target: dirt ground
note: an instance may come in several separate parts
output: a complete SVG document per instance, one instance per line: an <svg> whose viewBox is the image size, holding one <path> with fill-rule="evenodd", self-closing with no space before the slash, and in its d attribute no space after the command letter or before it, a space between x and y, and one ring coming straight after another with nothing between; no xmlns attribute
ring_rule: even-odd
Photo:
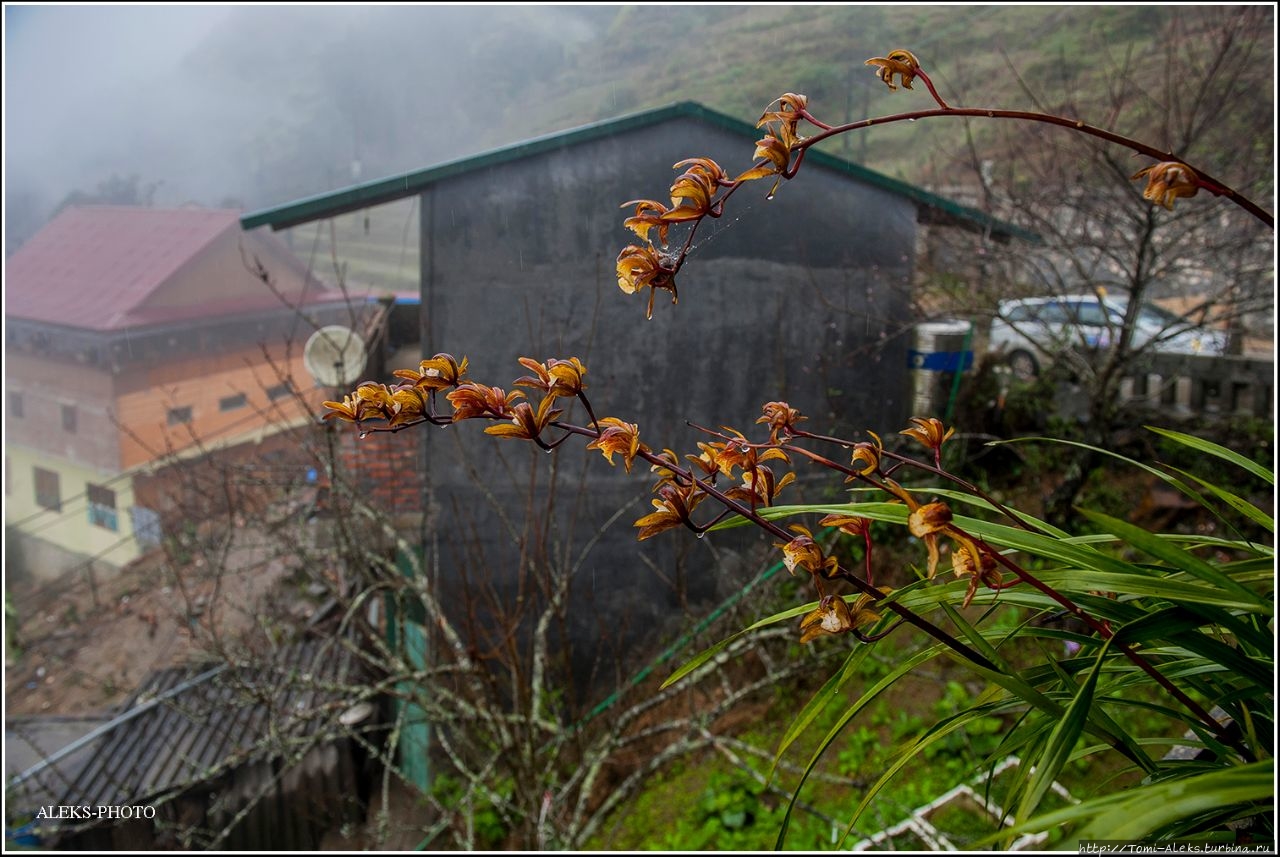
<svg viewBox="0 0 1280 857"><path fill-rule="evenodd" d="M287 598L280 586L285 575L283 564L250 545L263 541L242 534L228 554L227 570L219 577L196 570L179 576L167 570L160 556L145 557L109 578L98 578L92 587L86 577L52 585L12 584L8 592L16 610L15 625L17 648L6 652L5 697L7 715L104 713L121 703L153 670L201 658L216 639L228 639L254 631L292 611L301 620L315 605L305 598Z"/></svg>

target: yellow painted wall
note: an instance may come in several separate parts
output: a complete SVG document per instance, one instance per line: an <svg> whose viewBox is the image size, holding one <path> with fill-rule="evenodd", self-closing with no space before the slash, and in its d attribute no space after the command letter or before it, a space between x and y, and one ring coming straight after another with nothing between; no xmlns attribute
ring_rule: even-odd
<svg viewBox="0 0 1280 857"><path fill-rule="evenodd" d="M130 510L134 502L131 476L108 473L9 443L5 450L5 524L16 527L22 534L52 543L65 550L118 567L136 558L140 552L133 535ZM117 529L113 531L90 523L87 492L89 482L115 491ZM61 511L46 510L36 503L34 470L36 466L58 473Z"/></svg>

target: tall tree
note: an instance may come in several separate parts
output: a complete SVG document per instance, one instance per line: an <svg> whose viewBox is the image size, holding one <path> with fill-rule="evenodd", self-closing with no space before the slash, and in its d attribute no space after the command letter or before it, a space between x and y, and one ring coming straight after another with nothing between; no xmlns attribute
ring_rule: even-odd
<svg viewBox="0 0 1280 857"><path fill-rule="evenodd" d="M1123 317L1114 321L1102 348L1070 349L1059 355L1087 397L1086 441L1105 442L1125 417L1120 385L1162 341L1188 329L1188 322L1171 321L1150 340L1135 336L1139 312L1152 301L1177 298L1191 323L1229 329L1236 345L1245 331L1269 326L1274 300L1273 231L1238 206L1204 191L1169 208L1144 197L1145 182L1133 176L1153 162L1105 141L1039 124L1002 124L996 144L977 138L979 120L974 120L966 153L981 203L994 214L1022 225L1044 239L1040 246L987 244L950 249L972 255L978 289L968 293L969 310L988 311L1004 296L1098 293L1119 299L1125 306ZM1071 117L1159 147L1253 200L1272 196L1274 171L1273 8L1247 7L1181 7L1151 16L1156 28L1117 49L1113 42L1102 64L1087 67L1066 54L1059 57L1060 93L1050 96L1018 80L1039 111ZM1093 462L1082 458L1051 502L1050 515L1066 515Z"/></svg>

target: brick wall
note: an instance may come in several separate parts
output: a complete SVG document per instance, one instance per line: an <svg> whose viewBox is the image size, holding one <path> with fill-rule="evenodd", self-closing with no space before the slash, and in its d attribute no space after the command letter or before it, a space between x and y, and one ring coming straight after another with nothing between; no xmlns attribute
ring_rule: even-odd
<svg viewBox="0 0 1280 857"><path fill-rule="evenodd" d="M266 437L259 442L248 442L214 451L207 455L178 462L134 478L134 496L138 504L160 512L166 529L184 521L196 523L222 521L232 516L251 523L259 521L270 512L279 512L271 506L297 496L308 483L307 472L317 466L313 452L319 427L308 424Z"/></svg>
<svg viewBox="0 0 1280 857"><path fill-rule="evenodd" d="M421 437L412 429L402 433L373 433L361 439L353 427L343 424L338 429L339 448L342 466L363 498L379 509L393 516L423 513L426 487L421 452ZM422 427L418 432L430 430Z"/></svg>

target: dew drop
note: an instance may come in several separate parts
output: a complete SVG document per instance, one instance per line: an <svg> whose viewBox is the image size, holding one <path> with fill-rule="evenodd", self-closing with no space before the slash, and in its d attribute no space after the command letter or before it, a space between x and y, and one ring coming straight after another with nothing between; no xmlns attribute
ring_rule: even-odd
<svg viewBox="0 0 1280 857"><path fill-rule="evenodd" d="M362 440L368 437L369 432L363 431L358 434L358 439Z"/></svg>
<svg viewBox="0 0 1280 857"><path fill-rule="evenodd" d="M548 448L543 450L546 454L550 454L556 451L552 448Z"/></svg>
<svg viewBox="0 0 1280 857"><path fill-rule="evenodd" d="M771 201L775 198L775 194L774 192L770 192L766 197L766 201Z"/></svg>
<svg viewBox="0 0 1280 857"><path fill-rule="evenodd" d="M1076 123L1076 127L1079 128L1083 128L1085 124L1083 121L1077 121Z"/></svg>
<svg viewBox="0 0 1280 857"><path fill-rule="evenodd" d="M908 120L910 122L915 122L917 118L913 117L909 117Z"/></svg>
<svg viewBox="0 0 1280 857"><path fill-rule="evenodd" d="M696 538L700 540L704 538L706 534L705 531L700 531L695 534Z"/></svg>

